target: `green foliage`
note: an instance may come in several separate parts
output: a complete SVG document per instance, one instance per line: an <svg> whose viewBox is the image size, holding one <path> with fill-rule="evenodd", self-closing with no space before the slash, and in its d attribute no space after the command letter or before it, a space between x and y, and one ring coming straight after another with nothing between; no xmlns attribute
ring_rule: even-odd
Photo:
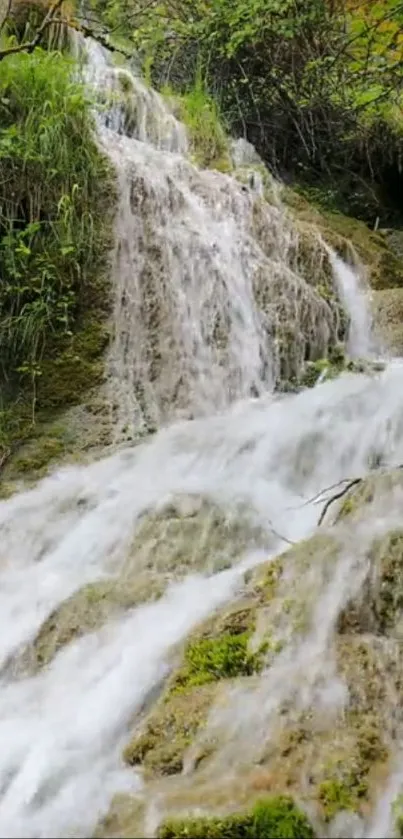
<svg viewBox="0 0 403 839"><path fill-rule="evenodd" d="M91 303L95 310L105 308L107 296L103 273L105 253L108 246L106 209L110 200L111 178L106 163L95 145L89 102L83 86L74 79L75 63L61 54L37 50L32 55L18 54L0 63L0 382L3 392L12 397L27 385L31 387L35 404L39 394L46 359L54 358L72 346L83 315ZM0 425L6 422L4 414Z"/></svg>
<svg viewBox="0 0 403 839"><path fill-rule="evenodd" d="M231 165L229 160L227 136L217 103L207 92L199 74L194 84L180 96L176 97L180 119L187 127L189 132L192 152L196 163L202 166L229 170ZM163 94L172 97L174 92L168 85L161 90Z"/></svg>
<svg viewBox="0 0 403 839"><path fill-rule="evenodd" d="M158 835L159 839L183 839L188 836L194 839L268 839L310 839L315 836L313 829L304 813L299 810L291 798L284 796L274 796L263 799L256 804L252 811L245 813L236 813L222 818L202 818L182 820L168 820L159 828Z"/></svg>
<svg viewBox="0 0 403 839"><path fill-rule="evenodd" d="M391 0L373 4L344 1L333 3L323 0L164 0L151 5L141 0L126 0L121 5L112 0L103 4L105 19L123 32L131 31L132 41L147 66L150 80L160 86L170 84L176 91L187 92L200 72L210 94L218 101L226 122L234 133L246 135L256 146L271 169L289 173L302 184L315 189L324 184L326 205L354 214L373 224L385 203L385 220L396 214L400 199L397 189L390 180L390 167L398 173L403 146L403 121L401 116L403 71L402 5Z"/></svg>
<svg viewBox="0 0 403 839"><path fill-rule="evenodd" d="M203 638L191 642L186 649L184 664L177 676L174 686L174 690L183 690L191 687L226 678L233 678L240 675L248 676L258 671L262 665L262 650L257 653L251 653L247 650L250 636L249 631L234 635L229 633L222 634L215 638Z"/></svg>

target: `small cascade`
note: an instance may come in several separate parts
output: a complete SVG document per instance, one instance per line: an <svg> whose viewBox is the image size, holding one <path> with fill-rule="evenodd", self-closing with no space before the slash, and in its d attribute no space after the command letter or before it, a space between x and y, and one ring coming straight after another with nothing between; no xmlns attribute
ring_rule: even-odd
<svg viewBox="0 0 403 839"><path fill-rule="evenodd" d="M368 296L368 290L360 277L358 268L348 264L329 249L329 255L340 296L349 315L350 321L347 345L347 349L351 358L370 358L374 351L374 345L371 327L371 317Z"/></svg>

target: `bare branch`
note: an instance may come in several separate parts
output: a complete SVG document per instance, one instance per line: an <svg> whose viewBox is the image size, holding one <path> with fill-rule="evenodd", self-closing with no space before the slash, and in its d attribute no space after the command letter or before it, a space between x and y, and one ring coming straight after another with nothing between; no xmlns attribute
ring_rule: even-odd
<svg viewBox="0 0 403 839"><path fill-rule="evenodd" d="M352 488L362 482L363 478L355 478L348 483L344 488L327 500L322 510L318 523L319 527L323 522L327 512L329 508L334 502L342 497Z"/></svg>
<svg viewBox="0 0 403 839"><path fill-rule="evenodd" d="M324 488L314 496L310 498L305 501L300 505L290 507L286 508L290 510L300 509L307 506L311 504L316 504L320 503L324 500L323 497L324 494L332 490L337 488L343 484L351 482L352 478L346 478L329 486Z"/></svg>

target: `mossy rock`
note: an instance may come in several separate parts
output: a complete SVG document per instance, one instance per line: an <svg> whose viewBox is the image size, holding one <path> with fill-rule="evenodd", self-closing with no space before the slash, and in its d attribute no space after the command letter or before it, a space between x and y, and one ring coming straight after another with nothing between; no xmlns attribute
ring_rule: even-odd
<svg viewBox="0 0 403 839"><path fill-rule="evenodd" d="M277 559L261 566L254 572L251 583L256 600L255 625L263 624L263 630L259 639L262 644L266 642L268 646L269 660L271 651L279 652L291 639L309 631L315 602L323 587L330 580L334 567L339 555L340 547L338 540L332 535L318 532L310 538L300 542L283 553Z"/></svg>
<svg viewBox="0 0 403 839"><path fill-rule="evenodd" d="M145 576L134 576L132 578L125 576L115 579L100 580L84 586L67 599L46 619L33 642L21 651L8 665L15 673L20 671L33 673L48 665L60 649L87 633L98 630L110 620L118 617L126 610L158 597L163 593L164 583Z"/></svg>
<svg viewBox="0 0 403 839"><path fill-rule="evenodd" d="M395 356L403 356L403 288L392 288L375 291L372 297L372 306L374 321L375 333L378 339L387 349L391 353Z"/></svg>
<svg viewBox="0 0 403 839"><path fill-rule="evenodd" d="M315 835L313 828L307 817L289 796L274 796L258 801L250 812L242 813L234 813L226 816L206 818L201 817L167 821L160 826L157 835L160 839L181 839L185 837L193 837L193 839L268 839L286 839L312 839Z"/></svg>
<svg viewBox="0 0 403 839"><path fill-rule="evenodd" d="M13 667L35 670L49 663L59 649L85 633L98 629L110 619L118 616L128 609L161 596L169 583L181 579L192 570L212 572L228 567L239 560L243 552L267 537L246 518L235 516L195 495L174 497L159 512L149 511L140 518L125 557L119 567L111 569L111 576L84 586L61 604L44 623L33 643L13 663ZM227 617L220 616L214 632L216 637L229 632L227 645L222 641L218 652L230 668L232 660L242 662L244 672L253 665L254 654L248 651L246 639L250 637L253 620L254 600L240 615L237 603L230 607ZM208 681L214 677L207 674L208 667L197 683ZM212 662L216 660L212 642Z"/></svg>
<svg viewBox="0 0 403 839"><path fill-rule="evenodd" d="M47 410L64 409L71 405L79 403L85 393L96 385L102 383L104 374L103 354L109 341L109 331L102 319L105 313L93 311L91 315L78 331L73 334L68 344L60 347L53 357L46 357L42 363L42 373L38 385L37 401L39 410Z"/></svg>
<svg viewBox="0 0 403 839"><path fill-rule="evenodd" d="M213 703L219 700L221 687L232 684L241 678L249 678L255 674L279 652L279 646L264 633L255 649L252 644L258 610L271 600L277 579L280 575L279 563L274 562L259 571L259 578L255 574L249 575L244 595L230 606L225 607L200 625L193 633L184 648L178 666L174 669L159 703L146 720L142 732L135 734L124 753L125 761L132 765L142 765L147 776L176 774L182 771L184 754L207 718L208 712ZM199 765L205 756L203 750L196 760Z"/></svg>
<svg viewBox="0 0 403 839"><path fill-rule="evenodd" d="M246 551L252 548L269 549L270 539L264 531L252 521L247 509L231 511L213 504L201 495L177 495L160 510L147 512L140 521L136 531L131 549L131 555L136 554L139 566L152 567L155 573L161 572L177 578L178 574L191 570L202 570L210 573L230 567L238 561Z"/></svg>
<svg viewBox="0 0 403 839"><path fill-rule="evenodd" d="M403 637L403 623L402 619L403 597L403 530L394 530L374 542L371 547L368 554L369 564L368 573L359 593L347 605L339 617L339 631L373 632L383 635L388 635L399 638Z"/></svg>
<svg viewBox="0 0 403 839"><path fill-rule="evenodd" d="M323 781L318 788L318 798L322 806L325 821L330 821L340 812L348 810L355 812L357 811L357 799L365 795L366 791L366 786L364 782L356 784L353 778L347 776L344 780L334 779Z"/></svg>
<svg viewBox="0 0 403 839"><path fill-rule="evenodd" d="M88 438L88 428L75 428L68 415L71 406L78 406L86 400L91 404L102 402L105 411L105 401L100 394L100 387L104 380L104 353L109 340L109 331L105 323L105 309L99 310L95 308L68 341L64 338L57 341L41 362L41 375L38 379L37 387L35 419L32 419L32 407L27 398L20 400L14 406L11 402L7 409L15 418L12 430L6 437L12 454L7 458L0 482L33 481L43 477L51 466L69 459L82 450L82 439ZM110 421L99 425L99 435L93 433L91 442L96 446L110 443ZM89 415L86 419L87 427L92 423Z"/></svg>
<svg viewBox="0 0 403 839"><path fill-rule="evenodd" d="M217 695L217 684L206 684L181 693L175 693L162 697L147 719L142 732L136 733L125 748L123 755L125 762L133 766L142 766L147 777L178 774L183 770L183 759L186 751L206 719L210 708Z"/></svg>
<svg viewBox="0 0 403 839"><path fill-rule="evenodd" d="M338 709L325 710L314 703L302 712L291 706L286 716L279 719L278 726L272 729L260 761L266 771L272 785L304 798L314 809L323 826L342 811L351 811L364 818L369 812L378 794L380 779L386 778L390 769L390 746L393 734L391 725L386 720L393 715L392 705L388 702L387 673L392 657L383 659L374 640L343 636L336 641L337 673L347 690L344 706Z"/></svg>
<svg viewBox="0 0 403 839"><path fill-rule="evenodd" d="M344 259L351 262L354 257L354 251L368 270L370 284L375 289L395 288L403 286L403 259L396 254L396 250L391 246L390 235L382 231L372 231L365 223L354 218L337 212L329 212L309 201L298 193L286 187L282 193L283 200L297 219L314 224L321 233L326 242Z"/></svg>

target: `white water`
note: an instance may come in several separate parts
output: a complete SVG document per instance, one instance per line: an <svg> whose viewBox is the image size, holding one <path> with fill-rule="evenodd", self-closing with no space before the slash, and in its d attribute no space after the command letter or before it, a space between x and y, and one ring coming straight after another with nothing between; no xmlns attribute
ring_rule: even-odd
<svg viewBox="0 0 403 839"><path fill-rule="evenodd" d="M368 296L368 290L364 285L356 269L352 266L348 265L339 257L330 251L330 257L342 300L350 316L350 325L347 343L348 352L352 358L367 358L371 356L374 350L373 338L371 332L371 317Z"/></svg>
<svg viewBox="0 0 403 839"><path fill-rule="evenodd" d="M35 636L44 621L67 596L88 582L119 574L141 514L158 508L178 493L202 495L231 513L244 503L256 523L266 530L275 551L285 547L281 536L294 542L314 531L321 508L309 502L320 490L344 478L366 474L374 460L393 465L403 461L403 367L396 361L377 377L346 375L295 396L277 397L269 393L277 363L273 335L279 308L294 312L294 326L305 306L324 346L334 325L329 309L287 262L293 232L279 208L261 209L259 238L250 235L254 196L220 173L200 173L178 152L186 149L183 132L176 122L163 116L164 132L151 142L148 127L137 138L117 137L121 122L101 131L102 140L117 168L121 193L113 271L117 290L116 336L110 362L118 426L138 427L146 408L155 424L168 417L164 406L183 385L178 407L200 418L172 425L145 443L87 467L73 467L59 471L32 490L0 504L0 656L3 664ZM13 678L10 666L2 672L0 700L0 730L3 746L0 758L0 837L89 836L116 791L141 787L140 777L122 766L120 755L131 719L168 671L173 649L197 623L241 588L245 568L263 558L252 541L242 564L212 576L191 576L169 588L159 601L132 610L113 623L68 645L38 675ZM282 698L295 688L296 675L304 669L309 684L326 665L333 624L349 587L360 582L348 552L315 615L316 632L284 667L281 684ZM159 306L167 305L157 329L164 365L154 380L144 350L149 338L144 313L138 305L152 248L161 250L153 283ZM269 287L278 289L268 308L269 330L252 292L251 266L267 271ZM350 333L356 347L367 340L367 320L358 311L362 299L354 290ZM211 347L212 316L227 320L226 352L221 355ZM153 95L153 109L146 109L142 125L163 106ZM235 734L251 721L234 713ZM267 712L267 691L263 682L261 710ZM136 390L139 384L148 389L141 405ZM177 381L180 366L185 383Z"/></svg>

